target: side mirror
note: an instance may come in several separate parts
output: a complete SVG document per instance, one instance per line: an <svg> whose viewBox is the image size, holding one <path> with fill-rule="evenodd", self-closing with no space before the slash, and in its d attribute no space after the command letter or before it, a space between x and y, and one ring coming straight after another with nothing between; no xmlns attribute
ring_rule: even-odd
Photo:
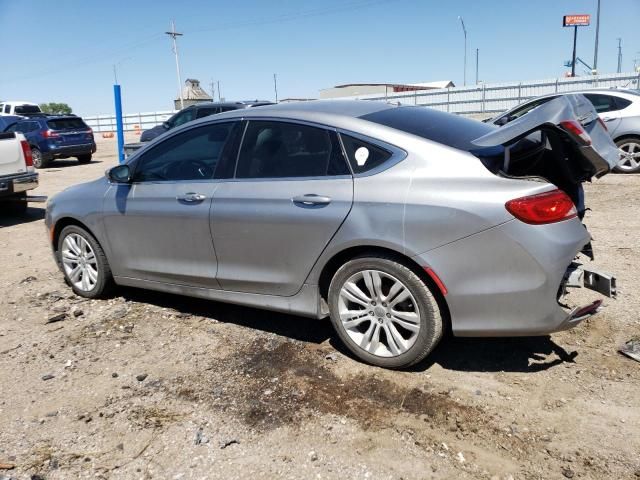
<svg viewBox="0 0 640 480"><path fill-rule="evenodd" d="M167 130L171 129L171 124L170 126L169 122L166 121L162 123L162 126Z"/></svg>
<svg viewBox="0 0 640 480"><path fill-rule="evenodd" d="M105 172L107 177L109 181L116 183L129 183L131 180L131 172L129 166L125 164L113 167Z"/></svg>
<svg viewBox="0 0 640 480"><path fill-rule="evenodd" d="M502 126L508 123L511 119L509 116L504 116L495 121L494 123L499 126Z"/></svg>

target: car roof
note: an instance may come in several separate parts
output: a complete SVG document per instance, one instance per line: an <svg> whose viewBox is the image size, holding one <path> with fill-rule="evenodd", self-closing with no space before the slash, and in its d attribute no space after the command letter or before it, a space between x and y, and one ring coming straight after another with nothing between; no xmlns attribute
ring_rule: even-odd
<svg viewBox="0 0 640 480"><path fill-rule="evenodd" d="M372 113L391 108L397 107L399 105L381 101L359 100L315 100L302 102L274 104L262 106L258 109L224 112L215 116L216 119L220 118L262 116L272 116L304 119L310 116L321 114L333 116L356 118Z"/></svg>
<svg viewBox="0 0 640 480"><path fill-rule="evenodd" d="M248 101L210 102L202 102L191 105L189 107L185 107L185 109L205 107L222 106L248 106L260 104L269 105L273 103L265 100L250 100Z"/></svg>

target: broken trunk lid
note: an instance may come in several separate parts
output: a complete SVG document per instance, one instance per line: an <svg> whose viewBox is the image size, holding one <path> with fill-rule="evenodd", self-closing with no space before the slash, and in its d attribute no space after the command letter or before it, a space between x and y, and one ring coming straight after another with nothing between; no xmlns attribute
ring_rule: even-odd
<svg viewBox="0 0 640 480"><path fill-rule="evenodd" d="M485 148L510 147L535 132L551 128L559 129L565 133L566 138L573 142L577 150L590 166L592 176L599 177L607 173L616 166L619 161L619 153L608 132L600 120L591 102L581 94L567 94L558 97L535 108L526 114L472 141L474 145Z"/></svg>

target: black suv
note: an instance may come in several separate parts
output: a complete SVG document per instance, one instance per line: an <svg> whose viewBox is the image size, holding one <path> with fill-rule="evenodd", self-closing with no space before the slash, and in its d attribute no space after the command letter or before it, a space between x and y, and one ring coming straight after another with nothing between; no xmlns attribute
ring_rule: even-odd
<svg viewBox="0 0 640 480"><path fill-rule="evenodd" d="M140 138L140 142L147 142L153 139L171 129L193 120L211 115L228 111L273 104L272 102L254 100L256 101L220 102L210 102L194 104L179 111L163 123L143 132Z"/></svg>

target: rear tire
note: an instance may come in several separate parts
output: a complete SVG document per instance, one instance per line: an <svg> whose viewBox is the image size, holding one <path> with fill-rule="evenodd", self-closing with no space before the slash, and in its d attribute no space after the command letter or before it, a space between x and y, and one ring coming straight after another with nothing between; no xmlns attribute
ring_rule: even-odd
<svg viewBox="0 0 640 480"><path fill-rule="evenodd" d="M45 159L43 156L42 152L37 148L32 147L31 149L33 162L33 166L36 168L40 169L45 167L49 165L49 160Z"/></svg>
<svg viewBox="0 0 640 480"><path fill-rule="evenodd" d="M92 154L87 154L85 155L81 155L77 157L78 162L81 164L86 164L91 162L92 158Z"/></svg>
<svg viewBox="0 0 640 480"><path fill-rule="evenodd" d="M394 258L381 255L365 255L351 260L338 269L329 286L328 299L332 324L343 343L355 356L369 364L392 369L406 368L423 360L435 347L443 335L443 322L437 302L433 294L421 278L408 267Z"/></svg>
<svg viewBox="0 0 640 480"><path fill-rule="evenodd" d="M115 286L109 264L103 250L97 240L85 229L75 225L70 225L62 229L59 237L56 258L63 272L66 281L77 295L88 298L102 298L109 295Z"/></svg>
<svg viewBox="0 0 640 480"><path fill-rule="evenodd" d="M636 173L640 172L640 137L634 136L628 136L616 140L615 142L621 152L621 161L614 169L615 172L622 173Z"/></svg>

